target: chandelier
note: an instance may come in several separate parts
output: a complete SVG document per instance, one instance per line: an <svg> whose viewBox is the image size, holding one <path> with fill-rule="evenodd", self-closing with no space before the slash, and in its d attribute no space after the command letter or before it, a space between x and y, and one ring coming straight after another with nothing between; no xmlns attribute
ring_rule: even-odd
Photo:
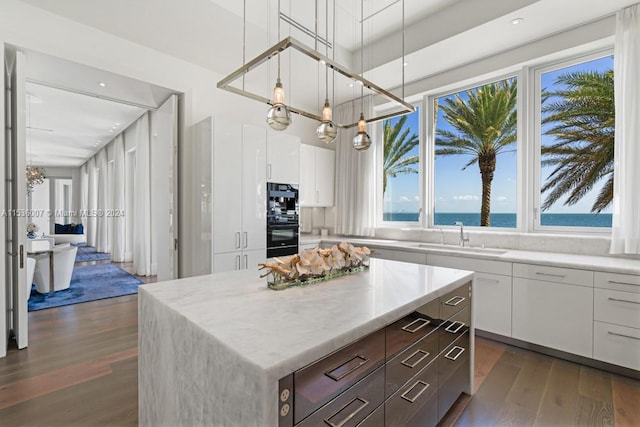
<svg viewBox="0 0 640 427"><path fill-rule="evenodd" d="M321 141L328 143L334 140L339 129L348 129L357 126L358 132L353 139L353 148L357 150L365 150L372 144L366 129L367 124L409 113L415 111L415 107L404 100L404 0L402 0L402 97L397 96L364 77L363 51L364 41L364 0L361 0L361 14L358 22L360 26L360 73L355 72L335 61L335 18L336 2L333 0L333 39L329 41L328 21L328 0L326 0L326 29L324 37L318 33L318 0L316 0L315 18L316 28L311 30L281 11L279 0L278 8L277 42L248 62L245 58L245 32L243 28L243 65L217 83L218 88L270 105L266 120L269 126L278 131L286 129L291 122L291 113L299 115L319 122L316 132L317 138ZM299 106L285 104L285 89L282 83L280 58L283 52L301 52L302 57L316 61L325 72L325 101L319 112L309 110ZM335 78L336 74L346 77L352 81L351 86L360 85L361 113L359 119L353 122L337 122L333 120L331 105L329 101L329 71L334 79L333 89L335 102ZM277 59L277 75L272 97L258 93L253 89L245 88L245 77L253 70L266 68L261 66L273 59ZM366 118L364 114L363 101L365 88L374 94L390 102L400 108L390 113L383 113ZM281 39L280 30L281 21L313 38L316 44L313 48L290 36ZM246 28L246 0L244 0L244 10L243 23ZM319 51L318 44L325 45L324 54ZM328 51L330 47L332 51L331 58ZM304 71L298 74L304 77ZM292 70L290 74L294 74L296 70Z"/></svg>
<svg viewBox="0 0 640 427"><path fill-rule="evenodd" d="M30 165L26 167L26 175L27 195L30 195L33 191L34 186L42 184L46 178L44 169L40 167L37 167Z"/></svg>

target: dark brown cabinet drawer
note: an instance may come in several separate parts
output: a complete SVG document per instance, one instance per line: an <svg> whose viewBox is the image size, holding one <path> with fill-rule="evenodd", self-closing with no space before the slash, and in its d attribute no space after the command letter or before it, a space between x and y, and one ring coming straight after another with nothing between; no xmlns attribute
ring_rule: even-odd
<svg viewBox="0 0 640 427"><path fill-rule="evenodd" d="M357 427L379 427L384 426L384 405L380 405L377 409L361 422Z"/></svg>
<svg viewBox="0 0 640 427"><path fill-rule="evenodd" d="M296 427L355 427L384 402L384 367L380 367L342 394L299 423Z"/></svg>
<svg viewBox="0 0 640 427"><path fill-rule="evenodd" d="M439 376L438 380L439 384L439 420L443 417L449 409L462 393L467 392L470 382L470 365L469 334L467 332L457 340L438 357L437 361Z"/></svg>
<svg viewBox="0 0 640 427"><path fill-rule="evenodd" d="M419 340L437 328L439 322L439 301L435 300L428 303L396 322L386 327L386 359L389 360L399 353Z"/></svg>
<svg viewBox="0 0 640 427"><path fill-rule="evenodd" d="M455 340L469 330L471 318L470 307L468 306L443 323L438 330L439 344L438 346L440 353Z"/></svg>
<svg viewBox="0 0 640 427"><path fill-rule="evenodd" d="M425 337L414 345L404 351L391 360L386 363L386 376L385 397L389 397L401 387L412 377L429 364L438 355L438 333L433 333Z"/></svg>
<svg viewBox="0 0 640 427"><path fill-rule="evenodd" d="M437 363L432 363L404 386L389 399L385 403L385 426L404 427L421 427L436 426L438 419L438 372Z"/></svg>
<svg viewBox="0 0 640 427"><path fill-rule="evenodd" d="M470 284L468 283L448 293L440 298L440 317L444 321L464 308L469 306L470 298Z"/></svg>
<svg viewBox="0 0 640 427"><path fill-rule="evenodd" d="M294 423L296 424L383 364L385 360L385 329L380 330L369 335L294 373L295 392L294 397ZM384 378L379 392L384 396Z"/></svg>

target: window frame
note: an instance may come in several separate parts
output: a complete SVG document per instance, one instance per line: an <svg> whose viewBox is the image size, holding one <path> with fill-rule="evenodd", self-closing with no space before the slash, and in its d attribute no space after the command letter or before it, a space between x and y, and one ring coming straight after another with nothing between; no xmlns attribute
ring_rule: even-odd
<svg viewBox="0 0 640 427"><path fill-rule="evenodd" d="M541 224L541 213L542 196L541 192L542 182L541 152L542 140L542 108L541 101L542 85L541 78L544 73L555 71L610 56L614 56L614 48L605 48L581 54L564 57L557 60L538 65L530 69L531 89L531 94L530 98L533 103L528 119L532 122L530 140L533 141L530 166L532 170L532 174L530 221L530 231L534 233L559 234L611 235L611 227L551 226Z"/></svg>
<svg viewBox="0 0 640 427"><path fill-rule="evenodd" d="M524 96L522 96L523 84L523 73L521 68L515 71L504 72L480 79L469 80L464 84L455 86L451 85L445 90L435 91L424 96L424 101L426 105L424 119L427 123L425 139L426 143L427 163L429 170L426 186L429 192L425 196L427 203L425 210L427 219L426 228L432 229L449 228L456 228L456 225L435 225L435 218L435 134L436 120L433 119L435 99L448 96L471 89L512 78L516 79L518 95L516 104L517 114L516 169L516 227L510 228L489 226L489 227L465 225L465 228L480 231L521 232L524 224L521 209L523 189L522 185L523 179L522 173L523 157L523 134L522 129Z"/></svg>
<svg viewBox="0 0 640 427"><path fill-rule="evenodd" d="M377 191L376 198L376 227L423 229L425 228L424 202L425 172L424 160L425 146L423 113L418 115L418 135L419 139L418 150L419 161L418 170L418 212L419 216L417 222L403 221L384 221L384 193L381 191ZM376 188L382 190L383 186L383 172L384 146L376 151ZM383 124L385 120L382 120L376 123L376 135L380 135L380 145L384 145L383 136ZM421 113L424 111L424 102L421 96L420 100L413 102L409 101L414 107L418 108ZM388 109L380 109L379 113L386 113L392 111Z"/></svg>
<svg viewBox="0 0 640 427"><path fill-rule="evenodd" d="M454 225L435 225L435 122L433 118L434 99L494 82L515 77L517 81L518 98L517 103L518 126L516 147L517 151L516 160L516 228L467 226L475 232L488 232L563 235L573 234L582 235L611 236L611 227L585 227L541 226L540 221L541 181L540 146L542 141L541 126L541 74L550 71L605 57L614 55L614 48L610 42L598 47L571 53L556 52L543 58L509 66L474 78L463 79L459 82L444 85L408 98L412 104L421 108L419 123L419 154L421 160L419 166L419 202L420 216L418 222L383 221L384 195L377 191L376 198L376 216L375 227L415 230L455 229ZM383 149L376 150L376 187L382 189L382 169ZM376 133L382 136L382 120L376 124ZM378 106L375 111L388 112L389 106Z"/></svg>

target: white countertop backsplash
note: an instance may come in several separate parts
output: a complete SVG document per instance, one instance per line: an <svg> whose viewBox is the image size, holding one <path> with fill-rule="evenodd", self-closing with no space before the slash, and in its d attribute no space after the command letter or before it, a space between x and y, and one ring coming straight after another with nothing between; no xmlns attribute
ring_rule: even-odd
<svg viewBox="0 0 640 427"><path fill-rule="evenodd" d="M333 243L343 241L348 241L358 245L364 245L375 249L376 247L414 252L447 254L457 256L512 262L536 264L536 263L554 266L617 273L640 274L640 258L624 256L605 256L593 255L588 247L593 245L601 246L605 240L608 252L609 238L595 237L580 243L574 238L558 236L536 235L532 239L521 235L506 234L499 245L492 243L493 238L482 242L479 235L471 243L471 247L476 247L484 243L487 250L486 254L477 248L475 252L469 252L455 247L454 242L450 233L445 238L446 246L439 248L433 243L435 239L413 241L378 238L364 238L348 236L326 236L301 235L300 244L318 244L322 241ZM504 253L491 252L491 248L501 248L506 249ZM426 248L417 247L422 243L431 243L432 247ZM416 237L421 236L422 230L415 230ZM557 249L557 252L542 250L551 248ZM504 243L522 243L526 244L507 245ZM440 232L436 230L438 237L435 241L439 243L439 236ZM516 246L521 249L509 249ZM562 253L558 248L565 249ZM559 245L564 242L564 246Z"/></svg>

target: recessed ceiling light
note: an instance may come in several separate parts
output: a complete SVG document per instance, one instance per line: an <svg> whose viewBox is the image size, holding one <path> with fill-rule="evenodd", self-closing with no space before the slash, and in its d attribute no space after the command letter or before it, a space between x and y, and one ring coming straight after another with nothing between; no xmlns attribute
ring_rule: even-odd
<svg viewBox="0 0 640 427"><path fill-rule="evenodd" d="M98 82L99 86L104 87L106 87L106 83L104 82L99 82L99 84Z"/></svg>
<svg viewBox="0 0 640 427"><path fill-rule="evenodd" d="M120 126L122 124L118 122L114 124L117 126Z"/></svg>
<svg viewBox="0 0 640 427"><path fill-rule="evenodd" d="M112 133L113 131L113 129L109 129L108 131Z"/></svg>
<svg viewBox="0 0 640 427"><path fill-rule="evenodd" d="M515 25L519 24L524 21L524 18L516 18L511 21L511 22L514 26Z"/></svg>
<svg viewBox="0 0 640 427"><path fill-rule="evenodd" d="M408 66L408 64L409 63L405 62L403 64L404 67Z"/></svg>
<svg viewBox="0 0 640 427"><path fill-rule="evenodd" d="M101 140L96 141L99 143L100 143L104 142Z"/></svg>
<svg viewBox="0 0 640 427"><path fill-rule="evenodd" d="M349 83L348 85L349 87L353 87L355 85L353 83Z"/></svg>

